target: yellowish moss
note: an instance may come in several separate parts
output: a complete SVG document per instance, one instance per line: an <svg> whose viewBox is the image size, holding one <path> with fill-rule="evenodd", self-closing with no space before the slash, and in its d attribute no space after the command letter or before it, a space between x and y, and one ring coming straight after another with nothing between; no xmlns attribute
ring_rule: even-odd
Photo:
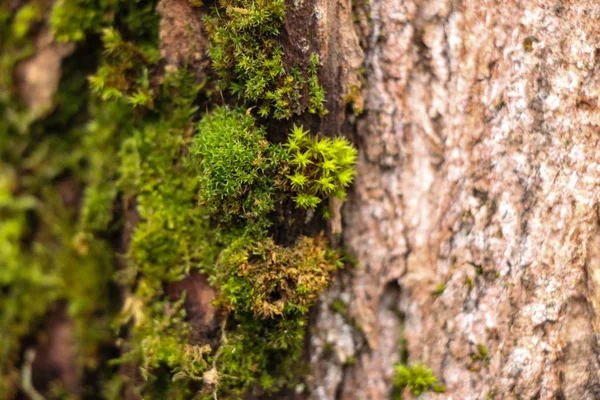
<svg viewBox="0 0 600 400"><path fill-rule="evenodd" d="M334 271L343 265L337 251L328 248L326 240L322 236L317 238L301 237L293 247L284 247L276 245L272 239L260 239L253 242L244 237L234 243L224 251L219 261L215 281L220 289L220 303L232 311L252 312L256 318L271 318L277 316L305 314L310 306L329 284Z"/></svg>

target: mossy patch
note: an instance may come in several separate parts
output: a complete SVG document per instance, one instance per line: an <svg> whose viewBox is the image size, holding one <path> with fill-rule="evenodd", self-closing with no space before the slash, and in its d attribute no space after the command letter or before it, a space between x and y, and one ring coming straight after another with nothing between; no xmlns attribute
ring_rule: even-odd
<svg viewBox="0 0 600 400"><path fill-rule="evenodd" d="M213 215L217 216L221 223L230 223L240 219L257 223L268 224L266 217L275 207L274 200L275 189L278 185L277 178L278 170L286 157L281 146L268 143L264 129L256 125L254 118L240 109L233 110L222 106L201 119L197 127L198 131L193 140L190 151L191 161L196 165L199 183L199 201L206 206Z"/></svg>
<svg viewBox="0 0 600 400"><path fill-rule="evenodd" d="M315 53L305 65L299 65L289 68L286 64L284 51L279 42L285 15L285 2L281 0L222 0L214 10L213 16L206 19L208 33L211 40L210 55L214 69L220 81L220 88L231 92L243 101L258 107L258 114L263 117L271 117L277 119L287 119L308 109L310 113L322 116L326 114L324 91L319 82L317 72L319 65L319 58ZM300 100L304 92L308 92L308 106L303 106Z"/></svg>
<svg viewBox="0 0 600 400"><path fill-rule="evenodd" d="M299 237L287 247L273 240L274 215L294 203L311 210L332 196L343 197L354 176L355 150L345 139L322 139L297 126L284 144L271 143L256 117L281 119L305 112L324 116L324 92L318 81L319 60L315 53L305 64L288 69L279 40L286 8L282 0L267 0L257 3L241 0L221 2L207 26L212 40L210 55L223 89L232 90L240 103L219 107L203 103L204 114L199 112L199 98L205 85L185 69L163 68L158 52L158 21L153 2L106 0L60 0L51 10L50 27L57 40L87 46L89 37L102 39L102 51L88 49L93 71L70 63L49 111L33 117L18 100L12 76L16 63L34 53L33 35L44 24L46 11L31 0L14 12L0 4L0 151L0 263L0 285L6 294L0 301L2 345L0 349L0 397L10 398L18 384L23 338L34 336L52 303L63 302L76 330L79 359L89 375L97 378L107 398L121 398L127 388L147 398L240 397L247 393L271 393L298 382L304 371L301 360L308 310L331 281L334 271L344 263L339 250L330 248L324 236ZM173 300L166 291L169 283L181 280L193 270L207 274L216 291L222 329L198 342L183 305L185 296ZM140 376L120 376L114 364L133 366ZM121 355L112 361L98 349L118 345ZM118 285L124 297L120 309L114 289ZM123 232L130 223L137 222L132 231Z"/></svg>
<svg viewBox="0 0 600 400"><path fill-rule="evenodd" d="M400 394L407 386L410 390L411 394L418 396L427 391L433 391L437 393L443 393L445 390L444 386L438 383L437 379L433 374L431 370L419 364L414 364L410 366L400 365L396 366L396 375L394 379L394 386L398 389Z"/></svg>
<svg viewBox="0 0 600 400"><path fill-rule="evenodd" d="M271 318L276 316L305 315L309 307L330 283L332 273L342 264L338 253L328 248L327 243L323 237L315 238L301 237L294 246L288 248L276 245L271 238L248 243L243 239L235 242L226 249L221 256L216 277L222 296L220 301L228 310L244 312L252 312L256 318Z"/></svg>
<svg viewBox="0 0 600 400"><path fill-rule="evenodd" d="M341 199L345 199L346 193L345 189L352 183L355 173L354 166L356 162L356 149L344 138L320 138L312 136L300 126L294 126L293 130L288 139L286 146L289 153L289 162L293 173L288 176L293 190L297 193L294 200L299 207L313 209L324 199L334 196Z"/></svg>

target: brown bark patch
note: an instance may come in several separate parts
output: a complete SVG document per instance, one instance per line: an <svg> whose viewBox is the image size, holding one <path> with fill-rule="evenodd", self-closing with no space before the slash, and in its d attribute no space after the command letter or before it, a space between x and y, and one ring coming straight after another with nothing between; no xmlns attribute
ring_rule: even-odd
<svg viewBox="0 0 600 400"><path fill-rule="evenodd" d="M31 57L18 63L15 69L15 75L18 94L27 107L35 114L39 114L47 111L52 104L53 97L58 88L61 75L61 66L62 60L73 52L75 48L74 43L58 43L54 41L53 35L48 27L43 27L36 39L36 49L35 54Z"/></svg>
<svg viewBox="0 0 600 400"><path fill-rule="evenodd" d="M360 70L363 59L363 55L354 27L351 2L346 0L333 2L322 0L287 0L285 23L282 39L282 43L286 56L287 67L304 66L313 53L318 54L322 64L319 74L319 80L326 92L326 107L328 112L319 123L312 125L305 123L313 129L320 129L321 133L330 136L340 135L346 116L347 96L351 93L357 94L362 85ZM309 101L308 91L306 89L301 100L304 108Z"/></svg>
<svg viewBox="0 0 600 400"><path fill-rule="evenodd" d="M77 349L74 323L66 314L64 306L60 306L48 315L46 326L40 335L35 353L36 355L32 367L33 386L40 392L48 390L50 384L55 381L59 381L67 392L76 398L80 396L82 374L77 362Z"/></svg>
<svg viewBox="0 0 600 400"><path fill-rule="evenodd" d="M198 8L192 6L188 0L161 0L157 6L157 11L161 17L159 28L160 48L160 54L166 61L167 65L178 67L188 66L199 77L203 77L211 64L206 52L209 46L208 38L204 32L204 26L202 20L202 14Z"/></svg>
<svg viewBox="0 0 600 400"><path fill-rule="evenodd" d="M215 300L215 291L209 284L206 275L193 271L181 281L170 284L167 291L173 299L179 299L185 292L185 298L184 307L187 313L188 321L191 325L193 334L192 341L195 344L201 344L206 342L207 335L216 328L216 312L212 302Z"/></svg>

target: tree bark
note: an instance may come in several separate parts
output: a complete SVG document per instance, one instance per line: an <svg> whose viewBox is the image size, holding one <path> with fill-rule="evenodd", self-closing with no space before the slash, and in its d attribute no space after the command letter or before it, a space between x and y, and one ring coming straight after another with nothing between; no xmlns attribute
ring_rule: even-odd
<svg viewBox="0 0 600 400"><path fill-rule="evenodd" d="M358 259L358 268L347 272L321 303L311 343L314 399L389 399L394 365L400 357L400 336L405 335L410 362L426 364L446 386L446 394L427 394L421 398L477 399L492 398L544 399L600 399L598 347L600 267L599 190L600 173L598 96L600 92L600 5L595 1L403 1L371 0L365 59L366 69L365 114L356 127L360 148L357 180L349 201L344 207L344 244ZM326 305L337 298L348 303L348 316L342 317ZM334 357L327 356L326 343L335 345ZM441 282L445 288L440 295L432 294ZM478 356L478 345L487 350L487 357Z"/></svg>
<svg viewBox="0 0 600 400"><path fill-rule="evenodd" d="M324 64L320 74L327 93L328 116L311 124L327 136L342 134L352 137L360 150L356 181L347 202L329 223L330 231L358 261L356 267L340 272L332 288L323 295L312 316L307 348L312 372L308 380L309 399L389 399L393 387L394 367L407 350L409 364L420 363L430 368L447 389L444 394L425 393L421 398L470 399L600 399L598 335L600 331L600 54L600 4L595 0L529 0L525 1L457 0L289 0L283 45L291 60L318 52ZM189 62L200 76L209 65L200 14L185 0L160 1L162 54L168 66ZM15 72L20 94L30 107L44 109L58 86L61 62L74 48L57 44L39 34L38 53ZM55 358L52 352L72 347L72 322L58 312L57 322L48 329L50 340L39 352L38 364L51 364L76 395L81 374L70 370L71 351ZM190 290L189 319L203 329L214 312L210 305L214 297L203 276L195 275L170 289L175 292ZM128 224L123 237L132 234Z"/></svg>

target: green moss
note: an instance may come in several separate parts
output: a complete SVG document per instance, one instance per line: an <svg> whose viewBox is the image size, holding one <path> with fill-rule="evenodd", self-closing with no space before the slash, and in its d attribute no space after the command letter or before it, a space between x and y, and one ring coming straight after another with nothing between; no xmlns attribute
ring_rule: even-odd
<svg viewBox="0 0 600 400"><path fill-rule="evenodd" d="M266 215L274 209L275 205L274 193L276 185L276 176L283 160L285 154L280 146L271 144L267 141L264 129L255 125L255 119L240 109L219 108L203 118L198 125L198 134L194 137L190 151L191 159L197 168L199 184L199 201L208 207L209 211L225 224L239 218L265 225Z"/></svg>
<svg viewBox="0 0 600 400"><path fill-rule="evenodd" d="M193 206L195 198L196 184L195 174L184 166L179 156L183 139L181 131L163 122L155 125L149 125L133 133L132 137L124 141L121 152L121 186L128 196L135 196L139 215L142 221L133 234L129 255L134 267L143 274L144 278L152 282L151 287L159 287L162 283L181 279L186 272L200 260L204 259L203 253L206 246L204 239L207 228L205 212L202 208Z"/></svg>
<svg viewBox="0 0 600 400"><path fill-rule="evenodd" d="M93 173L89 160L100 157L95 148L86 144L89 137L86 131L87 108L86 71L80 62L76 69L68 58L63 64L64 76L49 108L34 112L19 101L13 80L15 63L33 54L35 36L43 23L46 10L41 2L24 2L13 14L0 4L0 220L0 265L0 286L3 290L0 306L0 398L12 398L14 388L18 387L20 354L25 350L20 346L37 340L47 314L52 310L62 309L73 323L77 349L76 366L88 371L105 366L105 359L99 349L112 343L109 325L115 299L110 296L110 282L116 254L107 241L101 238L86 241L78 240L79 212L73 203L79 191ZM56 383L50 383L51 387L59 388Z"/></svg>
<svg viewBox="0 0 600 400"><path fill-rule="evenodd" d="M478 344L477 347L479 355L484 359L488 357L488 352L484 345L480 344Z"/></svg>
<svg viewBox="0 0 600 400"><path fill-rule="evenodd" d="M8 375L16 373L16 361L20 335L24 335L29 331L32 321L46 310L48 299L55 298L55 291L47 291L34 303L30 305L27 296L29 290L36 289L44 283L45 279L42 267L39 262L32 263L32 257L22 251L21 241L27 231L26 216L27 210L34 209L38 202L32 197L15 197L10 190L14 184L4 170L0 180L0 216L2 220L0 227L0 262L3 266L0 272L0 286L5 287L10 286L11 290L0 298L0 332L3 338L0 348L0 393L7 397L10 379ZM26 271L22 266L28 264L30 268ZM47 286L55 287L52 283L48 281Z"/></svg>
<svg viewBox="0 0 600 400"><path fill-rule="evenodd" d="M60 302L66 305L66 313L73 320L78 348L78 364L88 368L97 365L98 347L109 342L108 319L104 311L110 310L109 283L113 254L108 246L101 240L91 242L83 252L73 241L76 231L73 210L64 203L59 192L50 184L54 180L45 180L40 177L40 165L29 164L37 174L27 177L31 182L28 186L19 188L25 192L15 193L20 184L9 177L18 175L7 164L0 166L0 200L0 262L3 266L0 275L0 285L4 290L0 303L0 333L3 339L0 348L0 375L11 375L16 370L21 344L21 338L33 334L44 316L54 304ZM19 375L0 379L0 386L9 386ZM38 188L37 178L49 183ZM26 177L24 171L19 168L19 175ZM41 168L52 165L42 163ZM10 398L9 394L0 396L4 398Z"/></svg>
<svg viewBox="0 0 600 400"><path fill-rule="evenodd" d="M89 167L85 172L86 187L83 194L83 203L79 225L80 231L84 233L108 233L116 230L120 227L114 217L117 206L117 198L119 191L116 183L118 178L118 166L116 162L119 147L126 133L131 132L132 128L130 122L131 117L128 109L117 103L110 103L102 104L92 103L90 112L94 119L84 127L82 145L88 154Z"/></svg>
<svg viewBox="0 0 600 400"><path fill-rule="evenodd" d="M142 310L162 298L162 283L181 279L192 267L210 273L210 280L219 293L217 304L229 313L229 327L222 335L227 338L216 351L213 369L216 382L204 382L208 392L234 397L255 387L272 392L291 382L290 372L298 362L301 352L308 309L329 284L333 271L342 265L340 253L328 248L325 238L300 238L293 247L276 245L269 235L269 212L289 194L283 175L292 168L288 156L293 149L267 143L264 132L248 114L238 109L217 108L200 121L186 157L180 157L188 142L180 129L173 128L168 121L145 126L144 131L137 131L123 143L121 184L126 193L136 194L141 222L133 236L129 256L138 279L135 297ZM310 138L315 154L310 160L326 162L328 153L335 160L343 156L332 150L336 145L354 155L348 144ZM131 341L140 363L150 354L160 353L159 349L140 350L149 331L141 330ZM167 346L163 342L151 341L155 347ZM280 365L289 365L285 373L280 373ZM304 147L304 136L295 138ZM174 342L186 342L180 338Z"/></svg>
<svg viewBox="0 0 600 400"><path fill-rule="evenodd" d="M133 114L123 104L97 102L88 96L86 63L67 61L63 63L64 75L50 108L34 115L19 102L12 79L15 63L33 53L33 36L39 29L45 9L40 9L40 2L27 2L13 14L0 5L0 183L0 212L3 222L0 227L0 262L3 266L0 276L0 286L5 290L0 301L0 333L3 337L0 358L0 398L12 398L11 388L18 387L18 364L23 336L35 339L46 314L58 304L64 304L67 315L74 323L77 352L77 366L96 374L99 380L112 372L106 365L106 356L98 350L114 342L109 327L118 298L110 295L111 276L114 272L116 252L107 240L120 227L114 213L118 190L116 183L118 167L117 154L123 138L132 132ZM116 2L83 2L63 1L59 7L70 7L76 4L86 4L91 12L105 12L99 8L114 6ZM73 203L84 186L83 207L79 211ZM105 62L116 64L130 60L107 55ZM120 14L121 25L129 25L131 14L124 13ZM85 60L95 60L96 54L88 49ZM101 23L111 23L107 18ZM135 31L133 23L129 32ZM59 388L54 382L50 387Z"/></svg>
<svg viewBox="0 0 600 400"><path fill-rule="evenodd" d="M228 328L226 337L221 345L215 367L218 385L213 388L209 386L205 388L217 393L220 398L241 398L244 394L266 392L272 393L284 387L292 387L305 372L299 362L302 352L306 317L300 314L293 317L262 320L256 319L252 313L238 313L232 323L232 328Z"/></svg>
<svg viewBox="0 0 600 400"><path fill-rule="evenodd" d="M271 116L277 119L286 119L303 111L300 101L304 87L309 89L309 99L308 112L323 116L326 112L324 105L324 91L318 82L317 71L320 62L316 53L308 62L304 73L300 73L300 68L287 69L284 52L278 41L285 17L285 2L281 0L262 0L258 2L250 0L221 0L213 17L206 20L208 33L211 40L210 55L214 69L220 81L221 89L230 91L244 101L258 106L258 113L263 117Z"/></svg>
<svg viewBox="0 0 600 400"><path fill-rule="evenodd" d="M55 303L60 302L66 305L66 313L73 320L78 348L78 364L88 368L96 365L98 346L106 344L109 339L108 320L104 311L110 309L109 284L113 254L103 241L93 241L83 251L72 241L76 231L73 223L73 211L66 206L59 194L50 186L44 186L37 191L33 185L30 194L15 194L17 184L6 179L11 175L5 165L0 170L0 180L6 183L0 191L0 217L3 221L0 230L0 262L3 266L0 276L0 284L5 290L0 301L0 334L3 338L0 348L0 371L3 375L15 370L22 338L33 333L45 315ZM15 377L7 377L8 382L14 381ZM8 383L0 382L1 387Z"/></svg>
<svg viewBox="0 0 600 400"><path fill-rule="evenodd" d="M334 196L344 200L346 195L345 188L349 186L353 180L355 173L354 167L356 160L356 149L344 138L337 138L333 139L313 137L300 126L294 126L293 131L289 137L286 145L289 155L289 162L292 167L292 174L288 176L292 190L296 192L295 201L297 206L310 209L314 209L322 200Z"/></svg>
<svg viewBox="0 0 600 400"><path fill-rule="evenodd" d="M154 94L150 86L149 77L149 69L158 62L159 58L158 48L152 42L139 44L123 40L122 35L115 29L111 27L103 29L102 38L104 46L105 58L98 70L90 79L90 85L93 91L99 95L103 101L116 100L123 98L134 107L143 107L151 109L155 106L153 100Z"/></svg>
<svg viewBox="0 0 600 400"><path fill-rule="evenodd" d="M401 321L401 332L399 342L399 361L395 368L395 373L391 398L395 400L401 400L404 391L408 387L412 395L418 396L428 391L433 391L439 393L445 392L444 386L438 382L437 378L433 374L431 370L420 364L409 364L409 360L408 341L405 330L405 315L398 310L399 317Z"/></svg>
<svg viewBox="0 0 600 400"><path fill-rule="evenodd" d="M50 24L57 40L86 43L90 35L102 37L103 53L88 53L97 65L92 75L75 61L63 63L64 77L49 109L34 115L17 101L13 80L14 64L33 53L33 37L47 11L28 1L15 13L0 4L0 218L0 286L6 289L0 301L0 398L10 398L19 378L22 338L33 335L54 303L65 303L68 316L74 321L79 363L102 380L106 398L121 398L125 386L146 398L184 399L199 395L239 398L248 393L274 392L298 382L305 371L301 361L308 310L332 279L333 272L343 264L340 252L330 248L323 236L298 238L292 246L277 245L270 230L274 213L283 209L293 195L299 205L311 208L331 196L342 197L354 174L355 150L344 139L319 139L296 127L285 146L267 142L265 131L247 111L234 107L215 108L196 124L198 95L204 85L185 69L164 72L160 66L158 46L158 21L153 2L109 0L60 0L53 5ZM211 56L222 87L234 91L242 102L256 105L260 116L281 119L306 111L324 116L324 92L318 81L319 59L315 53L305 64L288 69L278 40L285 12L284 1L236 1L221 2L220 16L210 20ZM181 279L194 269L207 273L218 294L217 304L225 318L221 338L207 338L214 346L194 342L181 299L174 301L164 292L167 284ZM127 381L113 372L100 348L118 342L122 356L113 363L126 363L141 371L142 381ZM125 257L120 254L124 220L131 221L133 213L137 219ZM114 274L126 297L120 314L116 317L119 299L109 293ZM57 384L51 384L57 397L65 390ZM118 256L125 265L115 272ZM107 329L113 319L116 333Z"/></svg>
<svg viewBox="0 0 600 400"><path fill-rule="evenodd" d="M352 111L355 116L358 116L362 114L364 110L363 111L362 105L364 101L361 96L360 89L357 85L353 85L350 87L350 91L344 98L345 102L352 107Z"/></svg>
<svg viewBox="0 0 600 400"><path fill-rule="evenodd" d="M477 353L471 353L470 357L473 361L477 361L481 360L484 361L488 360L488 352L487 348L483 345L481 344L477 344L476 349L477 347Z"/></svg>
<svg viewBox="0 0 600 400"><path fill-rule="evenodd" d="M399 389L400 394L404 388L408 387L413 395L418 396L427 391L433 391L437 393L443 393L445 390L444 386L439 383L431 370L419 364L414 364L410 366L400 365L396 366L396 375L394 379L394 386Z"/></svg>
<svg viewBox="0 0 600 400"><path fill-rule="evenodd" d="M291 169L289 150L266 141L265 133L247 113L239 109L218 108L199 121L197 134L192 141L189 164L198 170L198 198L213 222L218 224L217 231L231 243L223 250L213 268L205 269L210 275L210 281L219 291L217 305L228 312L228 328L223 331L223 340L215 358L209 392L235 398L256 388L272 392L296 381L292 373L299 366L308 309L329 284L333 271L343 265L339 252L329 249L324 238L299 238L295 245L288 247L277 245L270 236L270 213L292 194L286 175Z"/></svg>
<svg viewBox="0 0 600 400"><path fill-rule="evenodd" d="M468 276L466 276L465 281L465 283L469 290L473 289L475 287L475 283L474 283L472 278Z"/></svg>
<svg viewBox="0 0 600 400"><path fill-rule="evenodd" d="M432 292L432 293L434 296L438 296L440 295L444 292L446 287L445 282L440 282Z"/></svg>
<svg viewBox="0 0 600 400"><path fill-rule="evenodd" d="M354 356L351 355L347 357L344 363L344 365L352 365L356 364L358 360L356 360L358 359Z"/></svg>
<svg viewBox="0 0 600 400"><path fill-rule="evenodd" d="M302 375L302 365L299 361L302 354L307 313L309 308L330 282L333 271L342 265L339 254L329 248L323 237L311 238L303 237L292 247L277 246L270 238L257 239L241 236L222 253L212 278L214 285L220 289L217 302L229 315L228 325L232 327L223 332L223 340L215 358L214 369L217 379L211 391L227 398L238 398L249 391L259 389L268 392L273 392L284 387L293 387Z"/></svg>
<svg viewBox="0 0 600 400"><path fill-rule="evenodd" d="M14 22L12 26L12 30L13 34L16 39L24 38L35 23L39 22L41 19L41 11L38 5L34 3L29 3L22 6L16 13L14 18Z"/></svg>
<svg viewBox="0 0 600 400"><path fill-rule="evenodd" d="M133 37L140 38L157 37L158 23L158 17L154 11L155 1L134 0L130 1L116 0L59 0L54 3L50 18L50 24L57 40L63 42L79 42L84 40L89 33L98 33L110 26L120 25Z"/></svg>
<svg viewBox="0 0 600 400"><path fill-rule="evenodd" d="M271 238L248 243L248 239L243 237L231 245L221 256L216 279L221 290L221 303L232 311L252 312L256 318L303 314L307 312L309 307L329 284L333 271L342 265L338 253L328 248L324 237L314 238L303 237L291 248L276 245Z"/></svg>
<svg viewBox="0 0 600 400"><path fill-rule="evenodd" d="M186 314L182 307L184 298L174 303L167 301L157 301L147 304L134 297L129 297L121 314L122 322L133 320L132 333L140 340L118 361L123 362L139 362L144 379L148 381L157 379L155 372L161 367L167 367L172 375L172 380L179 381L186 379L201 380L203 374L208 368L207 360L212 352L209 345L199 346L191 345L191 327L184 321Z"/></svg>
<svg viewBox="0 0 600 400"><path fill-rule="evenodd" d="M55 37L60 41L67 42L81 41L85 39L87 31L94 31L104 24L111 22L113 18L112 7L118 1L112 0L106 0L100 1L99 7L96 1L84 0L59 0L54 5L51 14L51 23Z"/></svg>
<svg viewBox="0 0 600 400"><path fill-rule="evenodd" d="M19 118L19 114L23 111L21 107L17 107L16 101L14 95L13 69L17 62L29 56L33 53L34 47L33 41L29 38L27 34L31 29L37 25L39 21L40 11L38 7L32 3L28 3L14 12L10 9L5 2L0 5L0 112L4 121L0 125L0 134L6 134L9 125Z"/></svg>
<svg viewBox="0 0 600 400"><path fill-rule="evenodd" d="M312 238L302 237L291 247L278 246L269 235L269 213L288 196L292 195L286 173L294 168L289 160L292 149L267 143L265 133L247 113L239 109L218 108L201 120L190 150L190 164L198 170L198 197L213 221L218 223L219 231L228 236L230 243L220 255L214 267L209 270L211 282L219 291L217 305L228 312L228 328L223 331L223 340L215 358L209 392L235 398L258 387L271 392L297 381L291 372L299 368L308 309L329 284L333 271L342 265L340 253L329 248L323 237Z"/></svg>
<svg viewBox="0 0 600 400"><path fill-rule="evenodd" d="M348 310L348 307L346 303L341 299L337 298L332 302L331 307L332 311L333 311L342 315L346 315Z"/></svg>
<svg viewBox="0 0 600 400"><path fill-rule="evenodd" d="M198 205L198 176L193 165L184 155L194 131L191 117L196 110L192 103L201 85L190 83L190 75L182 71L175 71L165 77L160 97L156 97L157 110L146 110L147 114L135 124L133 131L122 143L120 153L119 184L127 202L135 200L140 221L133 233L127 257L130 266L121 275L123 284L135 288L124 307L120 325L132 318L135 322L126 344L128 351L121 361L135 363L143 368L146 381L136 389L152 398L186 398L195 382L201 381L211 355L210 346L190 344L190 332L181 303L172 303L164 292L164 285L181 279L193 269L200 270L211 267L219 253L223 234L211 231L208 209ZM158 111L157 119L153 119L153 111Z"/></svg>
<svg viewBox="0 0 600 400"><path fill-rule="evenodd" d="M324 106L325 100L325 93L324 88L320 85L318 77L318 70L320 66L320 60L317 54L313 53L309 59L308 68L309 75L308 79L309 97L309 106L308 111L313 114L316 114L322 117L328 113Z"/></svg>

